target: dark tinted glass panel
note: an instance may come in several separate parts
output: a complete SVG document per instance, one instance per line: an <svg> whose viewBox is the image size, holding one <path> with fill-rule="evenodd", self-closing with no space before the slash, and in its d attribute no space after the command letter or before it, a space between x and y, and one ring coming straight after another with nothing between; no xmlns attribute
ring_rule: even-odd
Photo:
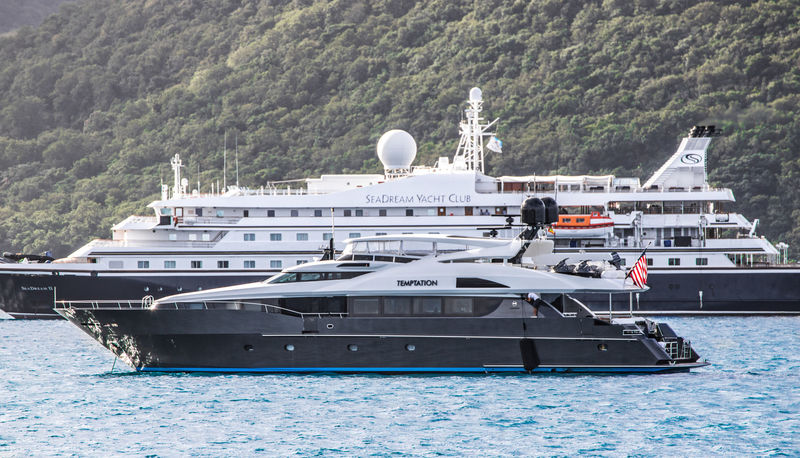
<svg viewBox="0 0 800 458"><path fill-rule="evenodd" d="M323 273L304 272L298 274L298 281L317 281L325 279L325 274Z"/></svg>
<svg viewBox="0 0 800 458"><path fill-rule="evenodd" d="M392 256L388 256L376 255L375 257L375 261L391 262L393 261L393 257Z"/></svg>
<svg viewBox="0 0 800 458"><path fill-rule="evenodd" d="M473 313L473 300L469 297L447 297L444 301L444 309L445 315L466 316L471 316Z"/></svg>
<svg viewBox="0 0 800 458"><path fill-rule="evenodd" d="M442 312L442 297L419 297L414 299L413 304L413 311L415 315L440 315Z"/></svg>
<svg viewBox="0 0 800 458"><path fill-rule="evenodd" d="M479 278L457 278L456 287L461 288L507 288L507 286L490 280Z"/></svg>
<svg viewBox="0 0 800 458"><path fill-rule="evenodd" d="M350 314L357 316L376 316L380 314L380 299L376 297L354 297L350 299Z"/></svg>
<svg viewBox="0 0 800 458"><path fill-rule="evenodd" d="M383 309L384 315L398 316L399 315L410 315L412 310L412 297L385 297L383 300Z"/></svg>
<svg viewBox="0 0 800 458"><path fill-rule="evenodd" d="M281 300L281 306L300 313L345 313L345 302L343 297L307 297L305 298L287 298Z"/></svg>

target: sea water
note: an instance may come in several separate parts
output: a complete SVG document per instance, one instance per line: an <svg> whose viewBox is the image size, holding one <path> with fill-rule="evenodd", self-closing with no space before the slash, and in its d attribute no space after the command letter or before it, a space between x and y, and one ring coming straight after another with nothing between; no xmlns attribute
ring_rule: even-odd
<svg viewBox="0 0 800 458"><path fill-rule="evenodd" d="M710 366L687 373L652 375L490 375L457 376L139 374L115 360L109 352L66 321L0 321L0 455L108 454L177 455L637 455L649 456L800 455L800 317L719 317L715 318L665 318L679 334L687 337Z"/></svg>

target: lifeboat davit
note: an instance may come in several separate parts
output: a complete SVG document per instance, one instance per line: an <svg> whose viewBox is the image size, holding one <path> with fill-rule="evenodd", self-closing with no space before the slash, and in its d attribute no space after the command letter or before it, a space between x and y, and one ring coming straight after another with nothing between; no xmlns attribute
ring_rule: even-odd
<svg viewBox="0 0 800 458"><path fill-rule="evenodd" d="M581 238L600 238L605 237L613 232L614 223L612 218L608 216L604 216L597 212L593 212L588 215L577 215L571 214L559 215L558 222L552 223L552 228L556 237Z"/></svg>

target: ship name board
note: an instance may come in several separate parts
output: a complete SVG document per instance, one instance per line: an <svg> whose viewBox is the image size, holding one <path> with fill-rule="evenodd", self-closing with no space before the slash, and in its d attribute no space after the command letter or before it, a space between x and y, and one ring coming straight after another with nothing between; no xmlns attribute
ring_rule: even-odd
<svg viewBox="0 0 800 458"><path fill-rule="evenodd" d="M458 203L467 203L471 202L471 195L467 194L420 194L367 194L365 204L435 204Z"/></svg>
<svg viewBox="0 0 800 458"><path fill-rule="evenodd" d="M438 280L397 280L397 286L438 286Z"/></svg>

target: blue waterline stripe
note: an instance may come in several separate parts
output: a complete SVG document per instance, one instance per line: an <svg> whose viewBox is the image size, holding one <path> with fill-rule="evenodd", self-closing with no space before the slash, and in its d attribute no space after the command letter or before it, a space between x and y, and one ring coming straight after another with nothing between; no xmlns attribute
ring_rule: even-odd
<svg viewBox="0 0 800 458"><path fill-rule="evenodd" d="M388 372L403 373L417 372L440 373L477 373L500 372L516 372L523 373L527 372L521 367L516 368L510 367L454 367L450 368L428 367L325 367L303 368L213 368L191 367L179 367L159 368L143 367L136 370L142 372L209 372L232 373L253 373L257 372L274 373L302 373L325 372L379 372L384 373ZM677 370L688 370L690 367L672 366L661 366L657 367L539 367L532 370L532 372L605 372L626 373L643 372L647 373Z"/></svg>

